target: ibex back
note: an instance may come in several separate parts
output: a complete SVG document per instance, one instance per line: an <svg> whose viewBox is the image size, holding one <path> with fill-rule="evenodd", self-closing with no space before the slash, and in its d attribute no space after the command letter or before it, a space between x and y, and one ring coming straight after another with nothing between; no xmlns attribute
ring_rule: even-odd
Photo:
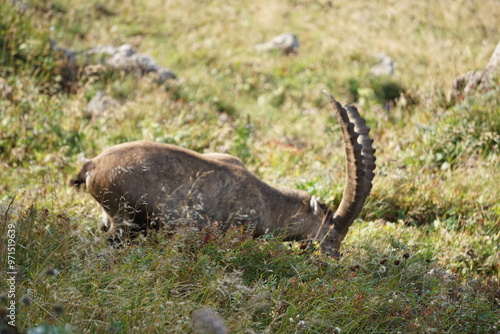
<svg viewBox="0 0 500 334"><path fill-rule="evenodd" d="M271 187L251 173L238 158L219 153L202 154L172 145L145 141L138 141L121 144L111 147L96 157L86 161L76 179L70 181L76 187L84 184L93 197L100 203L105 213L101 227L113 237L133 234L143 230L194 222L200 225L210 222L220 222L227 226L233 223L254 224L254 236L271 233L295 240L314 239L319 241L323 250L327 252L337 252L353 220L358 216L371 189L375 166L373 140L369 138L369 129L355 107L349 106L342 107L331 95L325 92L329 97L342 131L346 155L346 182L341 203L335 211L306 192L292 189Z"/></svg>

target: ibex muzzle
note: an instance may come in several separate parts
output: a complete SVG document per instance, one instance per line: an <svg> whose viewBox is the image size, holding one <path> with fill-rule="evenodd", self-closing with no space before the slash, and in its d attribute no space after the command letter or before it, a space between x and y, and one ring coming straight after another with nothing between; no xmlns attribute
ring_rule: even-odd
<svg viewBox="0 0 500 334"><path fill-rule="evenodd" d="M323 250L327 252L336 252L354 220L359 214L371 189L375 166L374 150L369 135L369 129L355 107L349 106L342 107L329 93L325 92L329 97L342 131L346 154L346 183L341 203L335 211L306 192L292 189L271 187L259 179L247 169L239 159L226 154L214 153L202 154L172 145L145 141L138 141L121 144L111 147L96 157L85 162L76 179L70 181L72 185L78 187L83 184L104 210L103 227L113 238L151 228L193 223L200 225L210 222L220 222L227 226L233 223L254 225L254 236L272 233L293 240L313 239L319 241Z"/></svg>

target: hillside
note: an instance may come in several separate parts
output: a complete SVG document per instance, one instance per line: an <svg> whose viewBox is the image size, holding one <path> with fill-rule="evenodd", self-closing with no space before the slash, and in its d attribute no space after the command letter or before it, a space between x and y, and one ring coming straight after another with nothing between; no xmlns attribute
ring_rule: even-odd
<svg viewBox="0 0 500 334"><path fill-rule="evenodd" d="M497 67L489 83L467 91L450 92L458 77L485 69L500 39L498 0L424 1L301 1L146 1L0 0L0 236L0 266L5 273L16 272L14 284L1 280L1 316L8 315L10 302L15 301L15 323L20 333L39 328L39 333L178 333L209 332L206 326L214 325L213 333L333 333L338 326L344 333L497 333L500 329L500 93ZM173 236L159 232L120 248L110 248L98 226L102 212L92 196L68 186L85 157L93 157L114 144L141 139L169 143L201 152L224 152L239 157L250 170L268 183L306 190L335 208L341 200L345 175L341 132L322 89L330 91L339 102L355 104L367 120L377 151L377 167L372 194L344 242L340 259L271 237L251 239L251 231L234 227L225 236L213 230L209 241L205 232L182 229ZM257 46L285 32L296 35L299 47L290 54ZM377 66L383 59L392 66L392 74L381 75ZM141 66L130 67L131 58Z"/></svg>

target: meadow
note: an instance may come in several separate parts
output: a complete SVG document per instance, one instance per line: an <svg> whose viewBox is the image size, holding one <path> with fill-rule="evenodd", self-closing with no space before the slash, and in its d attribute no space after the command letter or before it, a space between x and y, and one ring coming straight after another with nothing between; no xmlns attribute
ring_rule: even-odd
<svg viewBox="0 0 500 334"><path fill-rule="evenodd" d="M0 333L16 333L7 327L10 302L15 301L15 326L20 333L332 333L346 333L500 333L500 89L497 76L491 88L450 99L449 92L456 77L472 70L483 70L500 39L498 0L380 1L273 0L237 1L129 0L116 1L34 0L18 1L0 0L0 269ZM322 89L329 90L339 102L355 104L368 122L377 152L377 166L373 190L358 220L352 225L338 259L271 236L253 240L250 229L234 227L225 234L210 229L211 239L205 238L207 230L180 229L173 237L159 230L120 248L110 247L99 227L102 212L91 195L67 186L81 166L81 156L89 158L118 143L143 139L174 144L200 152L224 152L239 157L250 170L268 183L306 190L335 208L339 204L344 186L344 155L340 129ZM176 79L160 80L152 73L130 73L109 68L105 55L89 52L99 45L121 46L126 43L176 74ZM259 52L254 46L285 32L296 34L301 45L297 54L285 55L279 51ZM394 76L374 76L370 71L380 52L389 55L395 62ZM92 115L86 107L98 92L105 94L113 106ZM8 272L15 272L15 285L10 284Z"/></svg>

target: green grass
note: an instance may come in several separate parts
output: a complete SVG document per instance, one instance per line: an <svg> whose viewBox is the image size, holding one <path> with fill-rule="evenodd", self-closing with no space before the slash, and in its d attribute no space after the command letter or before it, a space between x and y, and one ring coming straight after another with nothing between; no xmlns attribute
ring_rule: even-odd
<svg viewBox="0 0 500 334"><path fill-rule="evenodd" d="M123 1L104 4L115 15L107 16L97 9L98 1L28 1L23 5L0 0L0 76L12 89L11 95L0 95L0 266L5 269L8 224L15 226L17 327L24 332L39 326L73 333L193 332L193 312L208 306L224 319L230 333L332 333L337 326L347 333L494 333L500 329L500 205L497 197L500 192L500 86L451 104L445 97L456 75L484 68L500 37L497 21L500 11L495 1L398 1L260 1L236 3L168 1ZM182 229L173 236L157 233L116 250L109 247L98 227L101 212L93 199L66 186L79 167L78 154L92 157L113 144L138 139L172 143L201 152L222 151L240 157L253 172L269 183L305 189L334 207L339 204L344 182L344 158L339 128L321 91L326 88L340 101L357 104L370 125L377 150L377 167L373 190L358 222L353 225L342 248L343 256L338 260L271 238L251 239L250 231L235 229L222 236L211 228L201 231ZM140 52L153 56L160 66L171 68L180 79L160 85L151 77L139 78L99 67L91 72L82 54L72 66L50 47L50 38L75 51L85 51L97 45L130 43ZM287 57L278 53L260 54L252 46L285 31L296 33L301 43L298 55ZM85 105L101 89L121 103L117 108L91 120L85 113ZM397 64L395 76L387 79L369 76L377 51L389 54ZM1 279L3 313L9 284Z"/></svg>

